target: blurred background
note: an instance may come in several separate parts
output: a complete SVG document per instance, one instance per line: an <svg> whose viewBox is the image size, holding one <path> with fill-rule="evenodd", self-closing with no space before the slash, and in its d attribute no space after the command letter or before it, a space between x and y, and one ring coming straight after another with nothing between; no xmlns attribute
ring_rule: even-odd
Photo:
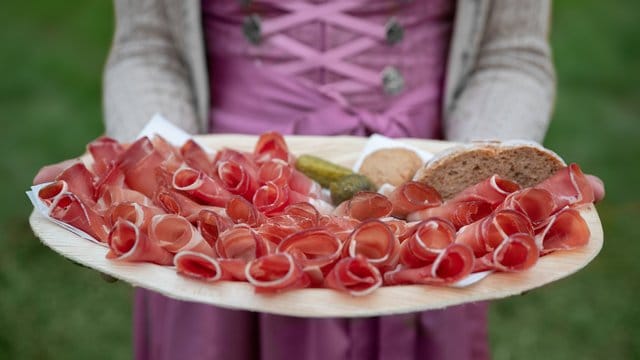
<svg viewBox="0 0 640 360"><path fill-rule="evenodd" d="M32 234L27 221L32 208L24 194L39 166L82 154L86 143L102 134L101 111L101 73L110 43L113 27L112 2L70 0L63 2L32 0L27 2L5 1L0 4L0 21L4 29L0 34L0 210L0 359L118 359L131 357L131 287L122 283L107 284L94 272L75 265L43 246ZM607 185L607 197L598 207L605 233L605 245L600 255L585 269L571 277L521 296L495 302L490 313L490 337L494 359L640 359L640 221L640 26L638 22L640 3L636 0L620 0L615 3L593 0L563 0L554 2L552 41L559 82L555 114L545 144L569 161L579 162L585 171L599 175Z"/></svg>

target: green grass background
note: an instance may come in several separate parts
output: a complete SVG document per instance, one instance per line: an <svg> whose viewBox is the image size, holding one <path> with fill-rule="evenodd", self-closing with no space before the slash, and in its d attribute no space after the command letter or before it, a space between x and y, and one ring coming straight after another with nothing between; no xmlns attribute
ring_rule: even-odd
<svg viewBox="0 0 640 360"><path fill-rule="evenodd" d="M85 144L102 133L100 99L101 70L109 47L113 26L113 10L110 1L74 1L56 2L33 0L28 2L2 2L0 8L0 115L0 353L0 359L118 359L131 357L131 288L123 283L110 284L103 282L95 272L74 265L41 245L31 232L27 220L31 207L23 193L39 166L83 153ZM490 333L494 359L640 359L640 264L640 160L640 27L638 23L640 4L637 0L621 0L614 3L594 0L563 0L554 2L552 41L559 79L558 96L554 118L545 143L568 160L580 163L585 170L601 176L607 184L607 199L598 206L605 232L605 246L601 254L589 267L572 277L517 297L495 302L491 310Z"/></svg>

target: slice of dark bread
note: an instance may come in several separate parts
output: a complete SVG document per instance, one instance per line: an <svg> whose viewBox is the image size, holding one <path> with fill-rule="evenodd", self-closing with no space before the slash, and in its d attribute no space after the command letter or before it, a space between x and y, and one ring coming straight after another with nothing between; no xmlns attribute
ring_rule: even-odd
<svg viewBox="0 0 640 360"><path fill-rule="evenodd" d="M439 191L444 199L448 199L467 187L496 174L516 182L522 187L529 187L537 184L551 175L567 164L555 153L534 142L520 141L507 141L505 142L479 142L457 146L443 151L437 154L421 169L416 174L414 179L432 186Z"/></svg>

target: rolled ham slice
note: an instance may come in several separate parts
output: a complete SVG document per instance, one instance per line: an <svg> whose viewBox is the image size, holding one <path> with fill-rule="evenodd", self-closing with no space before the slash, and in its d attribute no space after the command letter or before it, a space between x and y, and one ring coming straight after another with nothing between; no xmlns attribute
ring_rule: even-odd
<svg viewBox="0 0 640 360"><path fill-rule="evenodd" d="M560 211L548 219L546 223L541 226L536 236L536 243L542 254L557 250L568 250L578 248L584 246L588 243L590 236L590 231L588 225L578 210L571 208L565 208Z"/></svg>
<svg viewBox="0 0 640 360"><path fill-rule="evenodd" d="M508 195L520 189L519 185L496 175L494 175L489 178L477 184L471 186L462 191L442 205L413 212L407 215L408 221L417 221L424 220L431 217L438 217L443 218L449 221L458 229L463 226L470 224L489 215Z"/></svg>
<svg viewBox="0 0 640 360"><path fill-rule="evenodd" d="M108 229L102 216L96 212L73 193L66 192L55 197L55 202L52 203L49 212L49 216L81 230L91 236L97 241L105 243L108 241Z"/></svg>
<svg viewBox="0 0 640 360"><path fill-rule="evenodd" d="M547 190L536 188L527 188L510 194L496 210L511 209L519 212L528 217L534 227L534 228L549 218L555 208L555 202L553 196Z"/></svg>
<svg viewBox="0 0 640 360"><path fill-rule="evenodd" d="M100 206L109 207L125 202L134 202L149 207L157 207L150 198L139 192L131 189L125 188L121 186L110 185L104 187L99 199Z"/></svg>
<svg viewBox="0 0 640 360"><path fill-rule="evenodd" d="M69 187L67 181L55 181L43 187L39 190L38 195L39 199L50 209L52 205L56 203L61 197L69 192Z"/></svg>
<svg viewBox="0 0 640 360"><path fill-rule="evenodd" d="M193 225L188 220L181 216L173 214L162 214L153 216L148 232L149 237L163 248L174 254L181 251L188 250L203 253L211 256L215 256L215 252Z"/></svg>
<svg viewBox="0 0 640 360"><path fill-rule="evenodd" d="M361 222L350 217L339 216L329 215L321 215L318 221L319 226L326 229L338 237L342 242L346 242L353 231Z"/></svg>
<svg viewBox="0 0 640 360"><path fill-rule="evenodd" d="M92 169L96 175L101 176L105 174L119 162L121 156L125 151L124 146L114 139L107 137L99 137L87 145L87 150L91 155L93 160Z"/></svg>
<svg viewBox="0 0 640 360"><path fill-rule="evenodd" d="M382 285L383 280L379 270L371 264L363 256L358 256L354 258L344 258L338 261L325 278L323 286L347 293L353 296L364 296L370 294Z"/></svg>
<svg viewBox="0 0 640 360"><path fill-rule="evenodd" d="M232 228L220 234L216 243L215 248L220 258L227 260L220 263L226 271L229 271L236 280L245 280L244 266L250 261L268 254L271 252L271 247L268 242L252 229L244 225L240 225Z"/></svg>
<svg viewBox="0 0 640 360"><path fill-rule="evenodd" d="M197 222L197 228L208 244L213 248L220 234L233 227L234 223L227 217L222 215L215 211L203 209L198 213Z"/></svg>
<svg viewBox="0 0 640 360"><path fill-rule="evenodd" d="M519 212L510 209L497 211L490 216L460 229L457 234L455 242L467 245L473 250L475 255L479 257L494 250L508 237L513 234L522 233L533 235L533 229L530 220L525 216Z"/></svg>
<svg viewBox="0 0 640 360"><path fill-rule="evenodd" d="M223 161L218 164L217 173L221 183L226 190L233 194L240 195L246 199L251 200L256 191L259 186L256 172L251 167L244 167L240 164L232 161Z"/></svg>
<svg viewBox="0 0 640 360"><path fill-rule="evenodd" d="M392 204L386 196L373 192L362 191L356 194L349 200L343 202L335 209L333 214L339 216L349 216L355 219L363 221L368 219L381 218L389 216L392 210Z"/></svg>
<svg viewBox="0 0 640 360"><path fill-rule="evenodd" d="M295 217L288 215L279 215L268 218L256 231L265 239L277 245L281 243L285 238L299 231L303 230L298 221Z"/></svg>
<svg viewBox="0 0 640 360"><path fill-rule="evenodd" d="M451 284L464 278L470 274L474 266L474 257L473 252L468 246L460 244L453 243L440 253L434 262L428 265L417 268L404 268L400 266L395 270L384 273L384 281L385 285L417 284L429 284L438 285Z"/></svg>
<svg viewBox="0 0 640 360"><path fill-rule="evenodd" d="M57 176L56 181L65 181L67 184L67 190L82 199L86 204L94 204L96 199L95 195L94 178L94 174L90 171L87 168L83 163L77 163L67 168Z"/></svg>
<svg viewBox="0 0 640 360"><path fill-rule="evenodd" d="M594 189L590 180L585 175L577 164L573 163L568 166L560 170L550 177L536 186L536 188L544 189L550 192L553 196L555 204L555 212L567 206L591 203L595 201Z"/></svg>
<svg viewBox="0 0 640 360"><path fill-rule="evenodd" d="M309 203L301 202L303 203L298 203L292 204L286 207L284 211L284 215L290 216L301 228L305 229L314 227L318 226L320 215L318 211L314 206Z"/></svg>
<svg viewBox="0 0 640 360"><path fill-rule="evenodd" d="M395 267L398 261L399 251L399 241L394 235L391 229L382 221L375 219L370 219L359 224L349 236L345 251L350 257L362 256L374 266L385 269Z"/></svg>
<svg viewBox="0 0 640 360"><path fill-rule="evenodd" d="M395 188L388 196L388 198L392 204L392 210L391 215L400 218L404 218L410 213L428 208L439 206L442 204L442 199L439 193L432 187L422 183L411 181L409 181Z"/></svg>
<svg viewBox="0 0 640 360"><path fill-rule="evenodd" d="M258 173L258 179L261 183L272 182L278 185L283 186L287 185L294 191L318 199L322 197L322 188L319 184L297 170L290 164L283 160L279 159L273 159L261 164Z"/></svg>
<svg viewBox="0 0 640 360"><path fill-rule="evenodd" d="M254 285L256 293L274 293L288 290L304 288L308 287L311 283L309 276L295 260L291 254L285 253L275 253L258 258L249 262L245 268L245 276L248 282Z"/></svg>
<svg viewBox="0 0 640 360"><path fill-rule="evenodd" d="M198 252L188 251L181 251L174 256L174 264L178 273L185 276L208 282L215 282L221 280L230 280L232 275L227 272L223 271L219 261L212 257Z"/></svg>
<svg viewBox="0 0 640 360"><path fill-rule="evenodd" d="M487 179L477 184L471 186L465 189L453 197L450 201L461 202L472 200L479 200L489 203L493 209L498 205L511 193L520 190L520 186L516 183L497 175L493 175Z"/></svg>
<svg viewBox="0 0 640 360"><path fill-rule="evenodd" d="M155 203L157 204L168 213L179 215L189 220L190 222L195 223L200 212L204 207L185 195L177 191L172 189L161 191L155 196Z"/></svg>
<svg viewBox="0 0 640 360"><path fill-rule="evenodd" d="M400 262L404 267L413 268L425 266L434 262L439 255L451 244L455 241L456 231L451 223L443 219L435 218L431 218L415 225L409 230L411 233L402 243L400 247Z"/></svg>
<svg viewBox="0 0 640 360"><path fill-rule="evenodd" d="M457 229L486 217L492 212L492 207L490 203L483 200L467 200L463 201L449 201L440 206L420 210L407 214L407 221L420 221L435 217L441 218L451 222L454 226Z"/></svg>
<svg viewBox="0 0 640 360"><path fill-rule="evenodd" d="M291 156L289 152L288 147L284 138L280 133L272 131L270 132L266 132L260 135L254 148L254 159L258 165L273 159L279 159L291 163Z"/></svg>
<svg viewBox="0 0 640 360"><path fill-rule="evenodd" d="M108 244L110 249L106 256L109 259L133 262L150 262L162 265L169 265L173 264L173 254L162 248L155 242L150 240L146 234L142 231L133 223L127 220L119 219L114 225L108 236Z"/></svg>
<svg viewBox="0 0 640 360"><path fill-rule="evenodd" d="M474 268L474 272L489 270L508 272L522 271L530 268L535 265L539 257L539 252L534 239L530 234L522 233L517 233L511 235L503 240L504 241L492 251L477 259Z"/></svg>
<svg viewBox="0 0 640 360"><path fill-rule="evenodd" d="M293 233L286 238L276 247L276 252L284 252L291 253L298 261L304 270L314 267L320 268L333 263L340 258L342 247L342 243L336 236L325 230L320 228L313 228Z"/></svg>
<svg viewBox="0 0 640 360"><path fill-rule="evenodd" d="M266 221L266 217L251 203L241 196L233 196L227 203L225 209L228 216L234 223L238 224L242 223L247 225L252 228L257 227L264 223Z"/></svg>
<svg viewBox="0 0 640 360"><path fill-rule="evenodd" d="M162 210L156 207L150 207L134 202L122 202L110 207L106 212L104 216L108 227L110 227L116 224L120 220L125 220L130 222L143 232L146 232L151 222L151 219L156 215L164 213Z"/></svg>
<svg viewBox="0 0 640 360"><path fill-rule="evenodd" d="M212 175L213 171L213 165L206 151L196 142L192 139L188 139L180 148L180 153L186 164L191 168L196 170L201 171L210 176Z"/></svg>
<svg viewBox="0 0 640 360"><path fill-rule="evenodd" d="M181 167L174 173L172 181L172 187L185 193L203 203L214 206L224 207L226 203L233 196L217 178L211 177L200 171L187 167Z"/></svg>
<svg viewBox="0 0 640 360"><path fill-rule="evenodd" d="M309 202L310 198L307 196L293 191L287 186L279 186L272 182L267 182L256 191L253 198L253 203L258 210L270 216L281 213L288 205L301 202Z"/></svg>

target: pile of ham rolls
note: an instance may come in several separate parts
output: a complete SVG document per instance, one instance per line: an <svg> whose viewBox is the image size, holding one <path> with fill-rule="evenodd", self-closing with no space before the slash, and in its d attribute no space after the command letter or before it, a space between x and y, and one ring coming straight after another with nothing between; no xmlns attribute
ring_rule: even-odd
<svg viewBox="0 0 640 360"><path fill-rule="evenodd" d="M251 283L257 292L276 292L299 288L325 287L356 295L365 295L384 285L415 284L451 285L474 272L489 270L513 272L525 270L535 265L539 257L555 250L565 250L585 246L590 236L589 228L578 211L579 207L594 202L594 189L576 164L570 165L535 187L522 189L514 182L495 176L470 187L445 202L432 187L416 182L408 182L387 193L362 192L335 207L326 202L319 185L294 168L295 159L281 134L270 132L260 136L252 153L223 148L211 155L193 140L176 148L161 137L144 137L131 144L122 144L110 138L100 138L87 145L92 161L76 163L68 167L37 194L47 206L50 216L83 231L110 248L106 257L115 261L145 262L174 267L180 275L205 281L243 281Z"/></svg>

